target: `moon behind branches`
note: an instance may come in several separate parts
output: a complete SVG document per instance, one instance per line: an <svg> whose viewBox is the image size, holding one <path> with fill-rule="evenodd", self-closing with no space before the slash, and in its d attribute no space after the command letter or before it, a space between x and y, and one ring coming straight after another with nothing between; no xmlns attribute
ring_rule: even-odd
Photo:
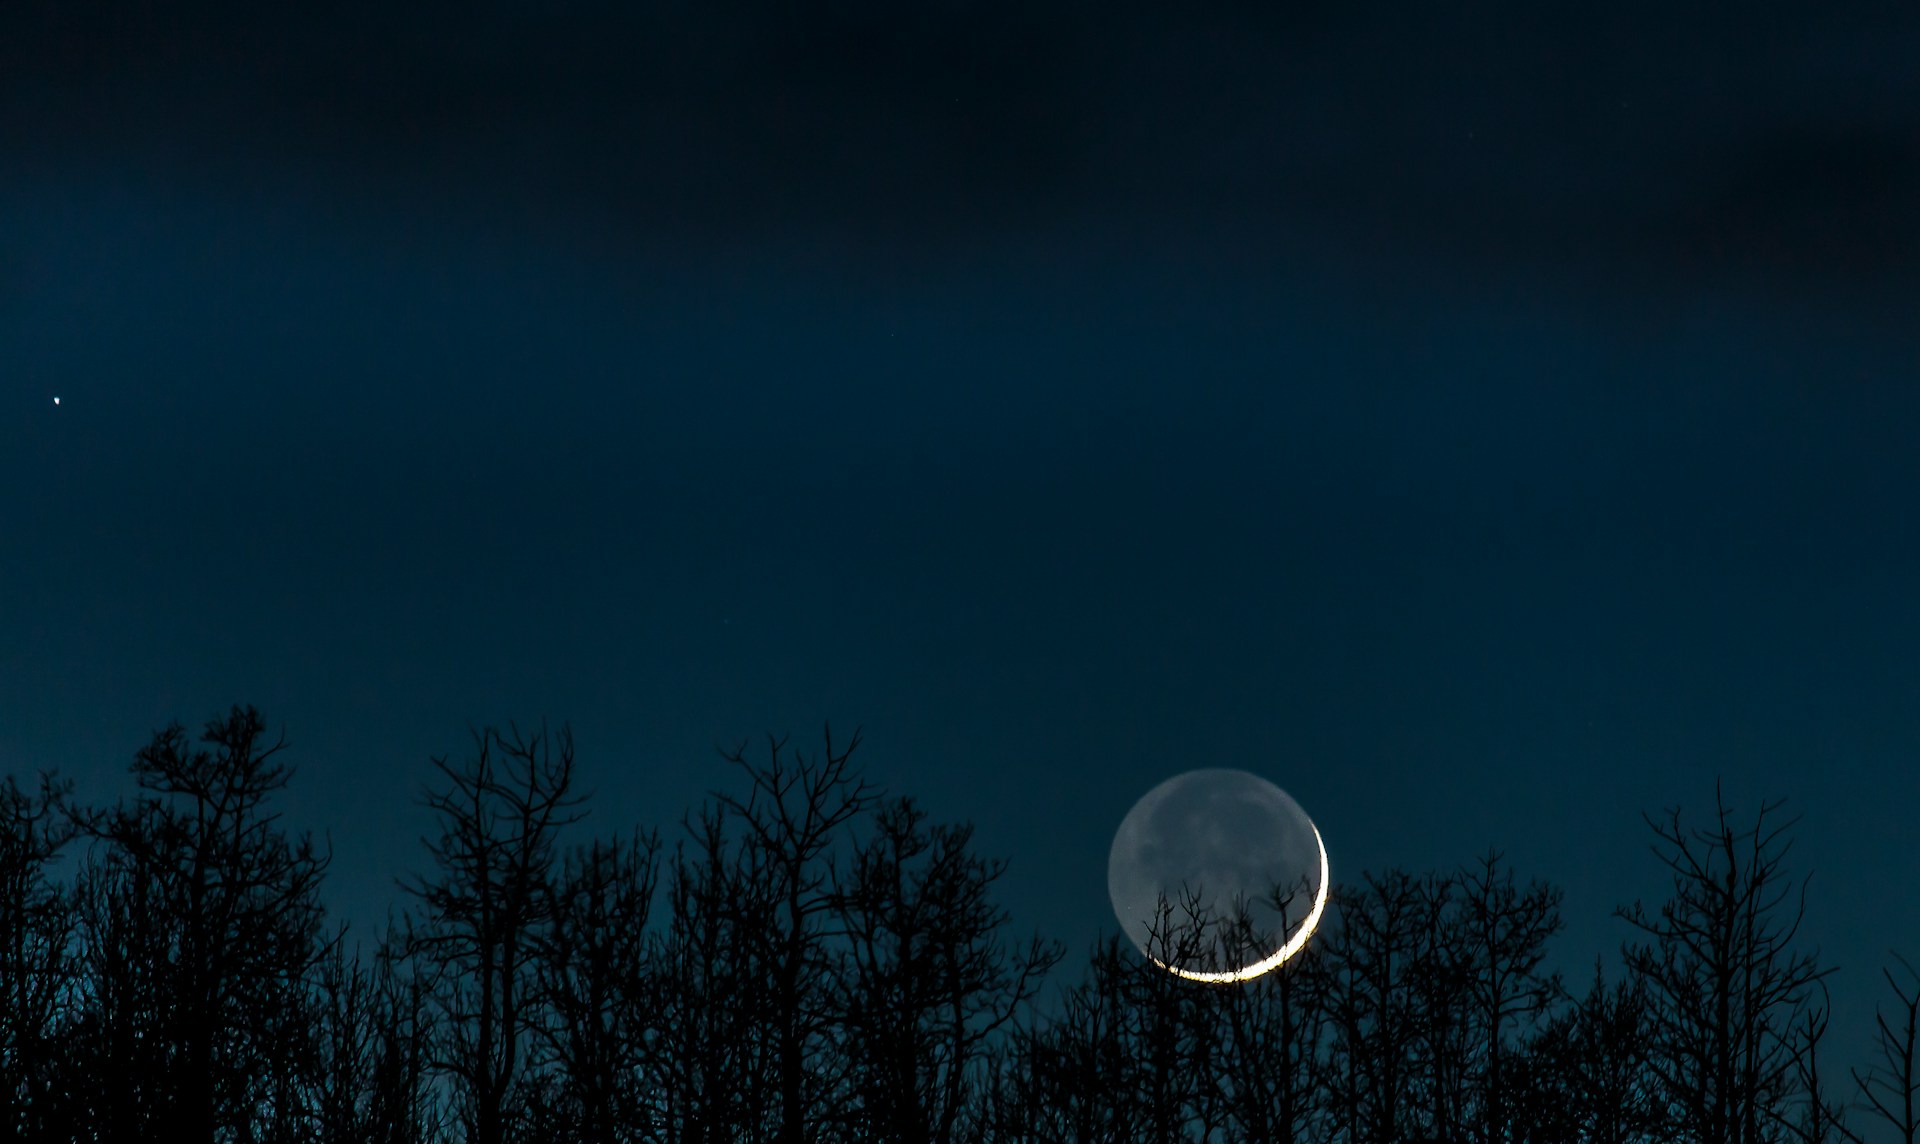
<svg viewBox="0 0 1920 1144"><path fill-rule="evenodd" d="M1330 887L1329 859L1317 827L1289 795L1261 777L1235 769L1202 769L1181 774L1158 785L1135 804L1116 833L1109 858L1109 894L1115 913L1128 937L1152 961L1184 979L1209 982L1245 981L1272 970L1303 948L1323 915ZM1227 919L1244 907L1256 930L1280 939L1274 952L1236 966L1231 958L1222 970L1170 964L1155 955L1153 924L1162 900L1178 909L1189 895L1207 918ZM1274 890L1296 887L1311 891L1311 904L1303 916L1283 916L1267 902Z"/></svg>

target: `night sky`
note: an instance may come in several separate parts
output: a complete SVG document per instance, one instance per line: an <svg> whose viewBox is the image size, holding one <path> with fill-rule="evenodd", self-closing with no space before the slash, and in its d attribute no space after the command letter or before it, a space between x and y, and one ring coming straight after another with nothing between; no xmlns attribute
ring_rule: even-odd
<svg viewBox="0 0 1920 1144"><path fill-rule="evenodd" d="M424 865L430 755L467 755L470 725L572 723L595 831L662 826L735 777L714 748L781 731L806 748L863 727L866 772L1012 861L1001 890L1017 921L1084 947L1113 924L1104 883L1111 833L1140 793L1190 767L1240 766L1287 788L1323 829L1337 881L1387 867L1451 869L1492 847L1567 891L1558 955L1575 983L1630 934L1611 909L1666 888L1641 811L1710 811L1717 777L1743 820L1768 796L1803 814L1792 868L1813 874L1806 933L1838 973L1833 1067L1860 1063L1888 949L1919 958L1920 610L1920 5L1080 3L837 2L184 4L0 3L0 771L58 768L95 799L131 791L126 765L155 728L253 702L291 741L287 823L331 836L328 902L365 933L401 901L392 877Z"/></svg>

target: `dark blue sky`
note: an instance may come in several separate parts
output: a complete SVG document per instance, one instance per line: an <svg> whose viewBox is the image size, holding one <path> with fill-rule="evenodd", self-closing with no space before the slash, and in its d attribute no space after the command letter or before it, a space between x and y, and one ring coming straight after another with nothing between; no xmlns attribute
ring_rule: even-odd
<svg viewBox="0 0 1920 1144"><path fill-rule="evenodd" d="M411 800L433 754L465 752L469 723L572 721L599 830L672 822L729 773L712 748L767 731L866 730L869 773L945 817L974 820L1018 918L1081 946L1110 924L1103 870L1110 834L1138 794L1184 768L1244 766L1290 790L1326 832L1338 879L1370 867L1453 867L1491 846L1568 891L1560 954L1574 971L1627 936L1611 907L1663 888L1640 811L1708 808L1720 775L1743 815L1768 795L1805 814L1794 859L1815 874L1808 933L1841 966L1838 1062L1859 1061L1879 964L1890 946L1920 957L1910 840L1920 779L1920 601L1920 8L1617 5L1579 14L1532 5L1243 6L786 4L389 6L299 16L247 6L27 3L0 11L0 767L58 767L104 798L154 727L254 702L294 743L289 821L332 834L331 901L370 924L431 825Z"/></svg>

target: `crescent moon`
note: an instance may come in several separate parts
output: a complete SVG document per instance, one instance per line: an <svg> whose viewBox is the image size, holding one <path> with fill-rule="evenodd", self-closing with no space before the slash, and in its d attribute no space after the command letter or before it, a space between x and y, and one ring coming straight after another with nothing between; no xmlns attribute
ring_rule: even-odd
<svg viewBox="0 0 1920 1144"><path fill-rule="evenodd" d="M1182 978L1200 982L1219 983L1250 980L1278 967L1305 946L1321 918L1328 899L1330 870L1328 854L1317 826L1309 823L1313 830L1320 858L1320 877L1314 901L1298 932L1267 958L1232 971L1194 971L1153 959L1156 965Z"/></svg>

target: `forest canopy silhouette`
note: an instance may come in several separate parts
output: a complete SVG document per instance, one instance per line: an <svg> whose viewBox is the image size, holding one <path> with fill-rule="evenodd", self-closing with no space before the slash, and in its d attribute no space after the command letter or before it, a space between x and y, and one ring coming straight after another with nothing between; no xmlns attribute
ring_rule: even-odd
<svg viewBox="0 0 1920 1144"><path fill-rule="evenodd" d="M1823 1057L1828 967L1801 927L1806 879L1788 863L1794 823L1772 802L1743 817L1717 792L1708 812L1648 815L1649 840L1672 874L1667 898L1618 910L1631 931L1614 972L1571 982L1549 968L1563 897L1551 884L1520 878L1497 851L1442 872L1375 871L1334 889L1325 924L1302 953L1252 983L1200 985L1161 972L1114 932L1069 980L1058 940L1015 931L995 897L1006 863L976 849L972 830L866 780L859 734L804 747L778 737L727 752L734 781L671 824L589 833L570 729L477 728L466 751L423 767L424 848L417 868L395 872L396 906L384 933L350 936L325 908L327 852L282 827L277 802L295 777L286 743L252 706L236 706L192 735L174 723L133 754L134 790L110 806L83 805L56 774L0 781L0 1133L27 1141L619 1142L1095 1142L1760 1144L1917 1138L1920 977L1898 956L1885 968L1875 1059L1837 1070Z"/></svg>

